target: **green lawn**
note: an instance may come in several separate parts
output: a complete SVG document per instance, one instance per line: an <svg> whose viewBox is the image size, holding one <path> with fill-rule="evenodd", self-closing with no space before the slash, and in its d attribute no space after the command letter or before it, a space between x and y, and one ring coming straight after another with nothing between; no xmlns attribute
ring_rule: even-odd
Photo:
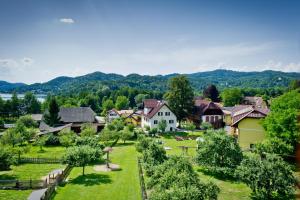
<svg viewBox="0 0 300 200"><path fill-rule="evenodd" d="M172 155L182 155L183 151L182 150L179 146L182 146L193 147L188 149L188 155L193 156L195 156L197 143L195 139L195 138L200 137L204 134L201 132L192 132L190 133L178 132L176 133L171 133L163 134L160 138L159 140L163 141L163 145L164 147L168 147L172 148L170 150L166 150L167 154ZM186 139L182 141L178 141L173 137L176 136L180 136L185 138L189 138L191 139Z"/></svg>
<svg viewBox="0 0 300 200"><path fill-rule="evenodd" d="M20 191L16 190L0 190L0 199L3 200L27 200L28 196L31 194L32 190L18 190Z"/></svg>
<svg viewBox="0 0 300 200"><path fill-rule="evenodd" d="M86 167L86 175L82 177L82 168L74 168L70 174L69 179L67 184L59 187L55 196L53 200L65 200L69 199L88 200L92 199L95 200L99 199L122 200L137 200L141 199L141 193L139 185L138 171L137 166L137 153L135 149L134 144L128 145L120 145L116 146L110 156L112 163L120 165L121 169L120 171L108 172L96 172L93 168L93 166Z"/></svg>
<svg viewBox="0 0 300 200"><path fill-rule="evenodd" d="M29 152L27 153L22 155L22 157L34 157L51 158L61 158L64 154L66 150L66 148L65 147L57 146L49 146L43 147L43 151L41 153L40 148L41 147L35 146L31 146Z"/></svg>
<svg viewBox="0 0 300 200"><path fill-rule="evenodd" d="M0 171L0 179L14 179L29 180L30 178L34 180L39 180L44 176L45 176L52 171L56 169L62 169L66 166L65 165L59 164L22 164L20 165L11 167L11 170L7 171Z"/></svg>

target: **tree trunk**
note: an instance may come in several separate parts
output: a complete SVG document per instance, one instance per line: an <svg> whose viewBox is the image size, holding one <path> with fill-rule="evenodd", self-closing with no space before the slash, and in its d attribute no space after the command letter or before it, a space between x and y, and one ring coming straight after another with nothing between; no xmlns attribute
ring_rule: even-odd
<svg viewBox="0 0 300 200"><path fill-rule="evenodd" d="M84 175L85 171L85 166L83 166L82 176L83 175L84 177L85 173Z"/></svg>

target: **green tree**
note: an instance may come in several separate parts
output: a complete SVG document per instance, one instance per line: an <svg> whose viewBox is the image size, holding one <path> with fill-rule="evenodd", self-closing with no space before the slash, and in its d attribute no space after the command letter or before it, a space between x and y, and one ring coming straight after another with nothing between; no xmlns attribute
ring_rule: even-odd
<svg viewBox="0 0 300 200"><path fill-rule="evenodd" d="M133 132L129 129L130 128L126 126L127 127L123 127L125 128L121 131L120 139L121 138L125 144L126 140L128 140L132 138L133 136Z"/></svg>
<svg viewBox="0 0 300 200"><path fill-rule="evenodd" d="M136 107L141 107L141 105L145 99L147 99L151 97L147 94L139 94L134 97L136 105L138 106Z"/></svg>
<svg viewBox="0 0 300 200"><path fill-rule="evenodd" d="M35 96L31 92L27 92L24 97L23 101L25 112L28 114L36 114L41 112L41 105L40 103Z"/></svg>
<svg viewBox="0 0 300 200"><path fill-rule="evenodd" d="M141 153L142 152L146 150L149 146L149 145L152 141L152 139L141 134L140 136L139 134L136 145L136 150Z"/></svg>
<svg viewBox="0 0 300 200"><path fill-rule="evenodd" d="M218 194L220 190L216 185L210 182L208 183L201 182L197 174L194 170L192 165L187 158L175 156L171 156L170 158L156 168L148 183L148 187L153 190L150 195L150 200L164 200L175 199L182 200L187 199L191 200L208 199L217 199Z"/></svg>
<svg viewBox="0 0 300 200"><path fill-rule="evenodd" d="M204 130L205 133L206 131L212 129L213 127L211 123L207 122L202 122L200 126L201 129Z"/></svg>
<svg viewBox="0 0 300 200"><path fill-rule="evenodd" d="M76 134L76 133L70 130L61 130L59 133L59 141L61 145L67 148L67 147L71 146L75 143L77 135Z"/></svg>
<svg viewBox="0 0 300 200"><path fill-rule="evenodd" d="M208 98L212 101L215 102L219 102L219 92L216 87L215 85L210 85L204 89L203 92L203 96L204 98Z"/></svg>
<svg viewBox="0 0 300 200"><path fill-rule="evenodd" d="M106 115L107 111L108 111L114 108L114 104L112 100L110 99L106 99L108 100L104 100L102 103L102 108L103 112L102 110L102 115Z"/></svg>
<svg viewBox="0 0 300 200"><path fill-rule="evenodd" d="M84 99L81 99L80 104L80 106L85 107L90 107L93 111L98 112L100 111L99 102L99 101L98 97L91 94L87 95Z"/></svg>
<svg viewBox="0 0 300 200"><path fill-rule="evenodd" d="M70 147L68 148L63 158L64 163L66 163L72 166L82 167L82 174L84 177L85 170L85 166L97 160L100 156L99 151L98 151L90 146L86 145L82 145L84 146Z"/></svg>
<svg viewBox="0 0 300 200"><path fill-rule="evenodd" d="M226 88L228 89L223 89L225 90L221 93L221 97L224 104L224 106L235 106L235 105L240 103L243 98L243 95L241 89L235 88Z"/></svg>
<svg viewBox="0 0 300 200"><path fill-rule="evenodd" d="M116 101L115 105L116 109L120 110L124 109L128 109L129 104L129 100L128 99L126 96L118 96L116 100Z"/></svg>
<svg viewBox="0 0 300 200"><path fill-rule="evenodd" d="M270 200L274 199L294 199L295 181L291 168L279 157L271 154L267 154L262 158L256 154L252 154L254 155L249 155L242 161L240 166L236 169L236 176L240 178L244 182L252 189L252 199L268 199Z"/></svg>
<svg viewBox="0 0 300 200"><path fill-rule="evenodd" d="M11 112L12 116L16 116L15 117L20 115L20 100L19 100L16 92L13 92L13 93L10 103L10 114Z"/></svg>
<svg viewBox="0 0 300 200"><path fill-rule="evenodd" d="M36 138L35 144L39 146L40 148L40 152L43 152L44 151L43 148L45 146L47 139L48 141L48 136L44 135L45 136L38 136L37 140Z"/></svg>
<svg viewBox="0 0 300 200"><path fill-rule="evenodd" d="M36 128L38 125L37 124L30 115L24 115L26 116L22 116L17 120L16 125L18 125L22 124L27 128Z"/></svg>
<svg viewBox="0 0 300 200"><path fill-rule="evenodd" d="M80 136L85 137L91 137L95 136L97 132L96 131L94 127L93 128L92 124L88 123L84 124L83 124L81 128L81 131Z"/></svg>
<svg viewBox="0 0 300 200"><path fill-rule="evenodd" d="M161 120L158 124L158 129L163 133L164 133L167 127L167 123L166 120Z"/></svg>
<svg viewBox="0 0 300 200"><path fill-rule="evenodd" d="M23 141L22 136L19 132L17 132L15 128L10 128L6 130L1 138L2 145L3 144L8 145L12 145L13 147L17 144L21 143Z"/></svg>
<svg viewBox="0 0 300 200"><path fill-rule="evenodd" d="M197 163L204 166L210 170L221 175L228 176L232 176L235 169L240 163L243 159L243 155L241 150L239 146L236 142L234 137L228 136L224 130L220 130L218 131L211 131L204 136L204 141L198 143L198 146L196 158Z"/></svg>
<svg viewBox="0 0 300 200"><path fill-rule="evenodd" d="M167 100L170 107L177 117L177 118L179 122L179 126L181 125L181 121L190 115L194 105L194 95L193 90L189 81L186 76L182 75L174 77L169 80L169 89L165 96Z"/></svg>
<svg viewBox="0 0 300 200"><path fill-rule="evenodd" d="M276 138L280 139L290 146L291 144L294 150L295 150L298 139L300 134L299 127L297 124L297 117L300 110L300 94L295 89L294 91L288 92L272 100L271 111L265 119L263 125L267 133L268 138Z"/></svg>
<svg viewBox="0 0 300 200"><path fill-rule="evenodd" d="M17 163L17 160L11 149L6 147L0 146L0 170L6 170L10 169L10 166Z"/></svg>
<svg viewBox="0 0 300 200"><path fill-rule="evenodd" d="M46 124L48 124L50 126L54 126L54 125L59 123L60 119L58 112L59 114L59 106L55 97L52 97L49 103L48 110L44 116Z"/></svg>
<svg viewBox="0 0 300 200"><path fill-rule="evenodd" d="M190 121L186 121L183 125L183 127L187 130L192 132L193 131L197 128L196 127L194 123Z"/></svg>
<svg viewBox="0 0 300 200"><path fill-rule="evenodd" d="M260 154L265 153L269 153L281 155L292 155L294 150L293 146L289 144L278 138L270 138L265 140L260 143L257 143L255 146L255 152L259 153Z"/></svg>
<svg viewBox="0 0 300 200"><path fill-rule="evenodd" d="M291 90L299 89L300 87L300 79L296 80L292 80L290 83L289 88Z"/></svg>
<svg viewBox="0 0 300 200"><path fill-rule="evenodd" d="M158 144L154 141L150 142L147 149L146 149L142 152L143 158L143 162L145 170L147 175L152 175L154 171L154 167L162 163L167 159L165 150L162 146Z"/></svg>

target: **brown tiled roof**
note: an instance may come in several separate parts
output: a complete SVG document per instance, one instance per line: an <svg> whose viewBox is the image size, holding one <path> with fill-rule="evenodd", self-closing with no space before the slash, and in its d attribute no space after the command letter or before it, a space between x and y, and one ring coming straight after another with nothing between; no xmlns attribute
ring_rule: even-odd
<svg viewBox="0 0 300 200"><path fill-rule="evenodd" d="M147 99L145 100L144 101L144 108L148 108L149 110L149 112L147 113L143 113L143 117L144 116L148 118L152 118L164 105L166 106L174 113L170 108L165 101L162 101L154 99Z"/></svg>
<svg viewBox="0 0 300 200"><path fill-rule="evenodd" d="M204 112L209 109L213 109L222 111L220 106L218 105L220 104L214 103L214 102L199 98L198 96L195 100L194 106L195 104L197 114L203 115Z"/></svg>
<svg viewBox="0 0 300 200"><path fill-rule="evenodd" d="M269 111L268 109L255 108L254 106L244 105L237 105L239 106L235 106L232 112L232 125L234 125L236 124L243 119L247 117L252 118L265 118Z"/></svg>

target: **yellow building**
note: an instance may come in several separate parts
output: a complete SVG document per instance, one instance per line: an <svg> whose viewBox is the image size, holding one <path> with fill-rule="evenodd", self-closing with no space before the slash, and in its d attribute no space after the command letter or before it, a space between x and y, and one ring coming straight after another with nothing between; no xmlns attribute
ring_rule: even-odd
<svg viewBox="0 0 300 200"><path fill-rule="evenodd" d="M261 120L266 117L269 111L270 110L266 109L255 108L251 106L241 106L238 108L236 108L232 115L231 133L238 138L237 139L237 140L242 149L246 149L250 148L255 144L264 140L265 138L265 132L263 127L261 123Z"/></svg>

